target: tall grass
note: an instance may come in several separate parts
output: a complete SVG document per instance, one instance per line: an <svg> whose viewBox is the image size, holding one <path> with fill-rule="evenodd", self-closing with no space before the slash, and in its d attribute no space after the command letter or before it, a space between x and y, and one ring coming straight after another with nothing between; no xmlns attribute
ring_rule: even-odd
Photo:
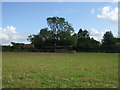
<svg viewBox="0 0 120 90"><path fill-rule="evenodd" d="M2 63L3 69L3 88L117 88L118 86L118 54L114 53L78 53L74 54L68 53L43 53L33 52L35 53L29 52L3 52L3 65Z"/></svg>

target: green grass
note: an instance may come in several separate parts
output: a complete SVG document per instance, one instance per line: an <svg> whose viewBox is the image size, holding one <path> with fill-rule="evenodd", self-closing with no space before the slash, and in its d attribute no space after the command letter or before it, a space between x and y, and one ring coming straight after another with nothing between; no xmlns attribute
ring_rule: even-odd
<svg viewBox="0 0 120 90"><path fill-rule="evenodd" d="M2 63L3 74L2 78L3 78L2 82L3 84L3 88L117 88L118 86L118 54L116 53L78 53L74 54L68 53L45 53L33 52L35 53L27 52L3 52L3 65Z"/></svg>

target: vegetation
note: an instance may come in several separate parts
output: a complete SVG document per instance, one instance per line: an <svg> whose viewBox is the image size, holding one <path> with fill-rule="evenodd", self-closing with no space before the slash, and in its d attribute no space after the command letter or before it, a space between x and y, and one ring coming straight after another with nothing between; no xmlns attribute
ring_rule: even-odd
<svg viewBox="0 0 120 90"><path fill-rule="evenodd" d="M2 75L3 73L2 77L3 81L2 80L3 88L67 88L65 87L70 88L117 88L118 86L118 54L116 53L77 53L73 54L69 53L48 53L24 52L3 52L2 71L3 69Z"/></svg>
<svg viewBox="0 0 120 90"><path fill-rule="evenodd" d="M76 33L75 34L74 29L70 23L63 18L61 17L49 17L45 20L47 20L48 27L42 28L38 34L30 35L29 34L28 39L31 43L30 46L26 44L25 46L24 43L19 43L11 42L12 46L2 46L2 50L5 51L9 51L7 52L3 52L2 55L3 60L2 63L2 71L3 69L2 76L2 80L3 88L118 88L118 52L120 52L120 38L115 38L112 33L111 31L106 32L103 37L102 42L97 41L93 38L91 38L88 31L86 30L81 29ZM61 48L61 52L64 52L68 50L63 50L64 48L68 48L70 52L71 51L75 51L71 53L43 53L32 52L35 51L40 51L41 48L44 52L46 51L48 52L50 51L55 52L49 47L51 47L60 50ZM100 52L98 53L87 53L89 52ZM8 52L10 51L18 51L16 52ZM47 49L51 49L52 50L45 50ZM103 53L105 52L110 52L108 53ZM24 52L20 52L22 51L26 51ZM27 51L31 51L30 52L26 52ZM73 53L76 52L77 50L77 53Z"/></svg>
<svg viewBox="0 0 120 90"><path fill-rule="evenodd" d="M76 50L80 52L81 51L88 52L92 51L90 52L95 51L93 52L99 51L97 49L99 48L100 44L101 43L97 41L92 38L91 39L87 30L84 30L80 29L76 35L77 39Z"/></svg>
<svg viewBox="0 0 120 90"><path fill-rule="evenodd" d="M63 46L71 47L78 52L109 52L116 53L120 52L120 38L115 38L112 33L111 31L107 31L104 35L102 41L102 42L97 41L93 38L90 38L89 32L87 30L79 29L80 30L76 33L74 33L74 29L71 24L67 21L66 22L65 18L59 17L49 17L45 20L47 20L48 27L42 28L38 34L29 35L27 40L28 40L34 45L34 49L32 48L29 50L26 51L36 51L36 50L40 51L40 50L44 51L49 47L53 47L58 46L65 47ZM24 51L23 45L25 44L21 43L17 43L11 42L12 46L3 46L3 51Z"/></svg>
<svg viewBox="0 0 120 90"><path fill-rule="evenodd" d="M28 38L28 40L32 41L30 42L34 44L37 49L44 48L48 46L72 46L70 45L74 46L76 45L76 41L75 36L74 38L71 34L75 31L74 30L71 24L70 24L66 21L64 20L66 19L59 17L61 18L57 17L49 17L48 19L47 17L47 22L49 27L50 27L50 30L48 30L48 28L44 28L40 30L40 32L36 35L30 35Z"/></svg>
<svg viewBox="0 0 120 90"><path fill-rule="evenodd" d="M117 48L117 44L111 31L110 32L106 32L103 37L102 44L102 48L105 50L103 51L111 52L109 51L113 52L118 51L116 50L120 48Z"/></svg>
<svg viewBox="0 0 120 90"><path fill-rule="evenodd" d="M120 40L115 39L115 38L112 33L111 31L106 32L103 37L102 42L101 44L100 42L95 40L94 38L90 38L89 32L86 30L79 29L78 33L74 33L74 29L70 23L67 23L69 22L64 20L66 19L59 17L49 17L48 19L47 17L48 28L44 28L40 30L40 32L36 35L31 35L28 37L28 41L29 39L33 45L34 44L36 49L43 49L49 46L72 46L76 51L81 52L118 52L120 49L120 45L117 45L118 42L120 42ZM50 28L50 30L47 29Z"/></svg>

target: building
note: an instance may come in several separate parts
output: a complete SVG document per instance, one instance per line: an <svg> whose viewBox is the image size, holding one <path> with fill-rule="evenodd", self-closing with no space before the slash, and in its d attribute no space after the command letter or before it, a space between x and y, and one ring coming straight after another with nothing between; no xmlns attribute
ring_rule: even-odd
<svg viewBox="0 0 120 90"><path fill-rule="evenodd" d="M48 46L50 47L47 47L46 46L45 51L50 52L58 52L62 53L67 52L76 52L75 49L74 51L72 46Z"/></svg>
<svg viewBox="0 0 120 90"><path fill-rule="evenodd" d="M24 51L34 51L34 44L24 44L23 47Z"/></svg>
<svg viewBox="0 0 120 90"><path fill-rule="evenodd" d="M32 44L25 44L24 43L23 48L34 48L34 45Z"/></svg>

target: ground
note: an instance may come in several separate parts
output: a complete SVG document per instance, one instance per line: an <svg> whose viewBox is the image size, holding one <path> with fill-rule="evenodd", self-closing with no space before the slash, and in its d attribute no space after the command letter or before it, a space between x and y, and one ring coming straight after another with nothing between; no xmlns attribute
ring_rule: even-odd
<svg viewBox="0 0 120 90"><path fill-rule="evenodd" d="M114 88L118 87L118 54L116 53L48 53L30 52L3 52L2 71L3 69L2 76L3 74L2 78L3 88Z"/></svg>

